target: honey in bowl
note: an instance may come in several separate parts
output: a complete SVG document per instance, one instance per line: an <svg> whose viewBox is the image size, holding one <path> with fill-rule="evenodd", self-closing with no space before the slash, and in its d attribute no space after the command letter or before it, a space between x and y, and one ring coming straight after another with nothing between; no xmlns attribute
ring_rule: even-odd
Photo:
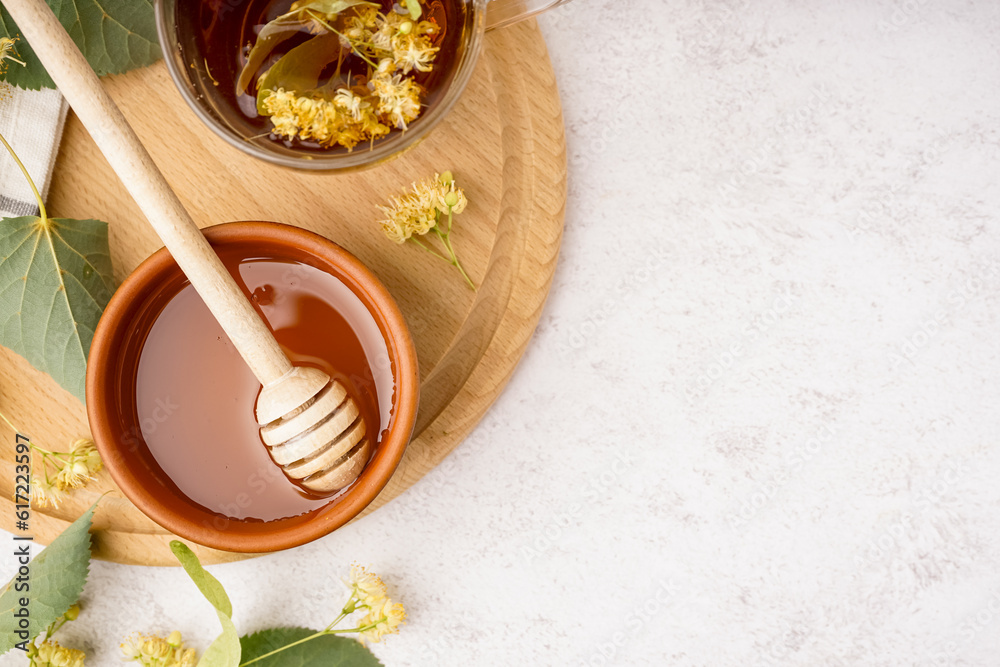
<svg viewBox="0 0 1000 667"><path fill-rule="evenodd" d="M254 403L261 387L192 286L180 278L161 290L151 311L156 317L141 345L135 381L135 416L141 430L141 455L160 473L155 476L200 507L227 520L266 522L297 516L325 506L337 497L319 497L290 480L268 454L254 417ZM385 342L373 317L356 295L335 277L309 265L276 257L246 257L222 248L220 256L275 335L294 365L316 367L342 383L358 406L376 448L390 423L394 385Z"/></svg>
<svg viewBox="0 0 1000 667"><path fill-rule="evenodd" d="M367 149L408 130L425 112L440 102L464 51L467 31L471 29L472 13L465 0L407 0L420 10L415 19L398 3L387 0L376 2L312 0L250 0L238 4L213 0L177 0L175 10L180 49L186 62L213 83L200 92L214 112L242 136L264 139L298 152L327 154Z"/></svg>

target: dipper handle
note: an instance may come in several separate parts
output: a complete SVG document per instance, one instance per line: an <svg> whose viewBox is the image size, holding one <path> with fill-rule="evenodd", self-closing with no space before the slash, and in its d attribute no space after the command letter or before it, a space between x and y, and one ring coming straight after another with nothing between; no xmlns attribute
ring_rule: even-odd
<svg viewBox="0 0 1000 667"><path fill-rule="evenodd" d="M3 0L3 5L10 13L25 38L169 251L262 385L271 385L291 373L293 367L273 336L188 213L80 51L44 0Z"/></svg>

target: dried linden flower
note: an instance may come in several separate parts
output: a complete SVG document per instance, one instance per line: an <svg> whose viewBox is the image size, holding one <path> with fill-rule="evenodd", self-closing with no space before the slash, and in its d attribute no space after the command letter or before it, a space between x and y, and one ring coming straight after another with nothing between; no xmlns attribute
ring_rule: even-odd
<svg viewBox="0 0 1000 667"><path fill-rule="evenodd" d="M72 443L69 452L50 451L39 446L32 441L28 442L32 455L33 466L30 481L30 492L32 503L39 507L58 506L64 499L67 492L85 486L103 467L102 461L93 440L89 438L81 438ZM1 412L0 421L5 422L14 432L22 432ZM36 460L35 455L40 455L41 461Z"/></svg>
<svg viewBox="0 0 1000 667"><path fill-rule="evenodd" d="M32 644L28 647L29 667L84 667L85 655L82 651L60 646L56 641L47 639L36 647Z"/></svg>
<svg viewBox="0 0 1000 667"><path fill-rule="evenodd" d="M146 667L193 667L197 662L196 649L183 647L181 632L174 631L165 639L155 635L145 636L137 633L125 640L121 645L121 649L124 661L138 662Z"/></svg>
<svg viewBox="0 0 1000 667"><path fill-rule="evenodd" d="M457 186L450 171L413 184L410 191L400 196L390 198L388 206L377 207L385 216L379 223L383 231L389 239L398 244L411 241L458 268L468 284L475 290L475 286L460 263L450 240L453 216L465 210L468 201L464 191ZM417 238L432 231L438 237L447 255L439 253Z"/></svg>
<svg viewBox="0 0 1000 667"><path fill-rule="evenodd" d="M33 501L40 507L52 506L57 507L64 498L67 492L84 487L103 467L100 456L92 439L85 438L76 440L71 446L69 452L54 452L43 449L31 442L31 449L42 456L40 464L35 466L31 481L31 493Z"/></svg>
<svg viewBox="0 0 1000 667"><path fill-rule="evenodd" d="M346 89L339 91L332 101L319 97L298 96L295 92L279 89L270 94L264 101L264 106L271 118L274 134L290 139L312 140L325 147L339 144L351 150L362 141L387 135L390 129L378 120L370 103Z"/></svg>
<svg viewBox="0 0 1000 667"><path fill-rule="evenodd" d="M412 80L399 74L377 74L372 79L370 83L373 92L378 98L378 113L387 118L390 125L402 130L406 130L409 123L416 119L421 113L421 102L422 88Z"/></svg>
<svg viewBox="0 0 1000 667"><path fill-rule="evenodd" d="M64 499L66 494L55 484L51 484L44 476L32 476L31 487L31 493L32 503L40 508L51 506L57 508Z"/></svg>
<svg viewBox="0 0 1000 667"><path fill-rule="evenodd" d="M289 15L297 13L313 34L335 33L344 52L350 52L367 63L367 73L355 77L361 84L351 87L352 75L340 73L340 60L334 78L311 91L292 90L276 85L261 102L262 113L271 117L274 135L287 140L313 141L325 148L339 145L351 150L360 143L374 141L389 134L393 128L403 131L422 113L425 90L412 76L432 71L434 61L441 49L432 43L442 32L434 21L419 21L407 10L382 13L376 7L365 5L338 12L324 13L311 8L300 0L292 5ZM415 7L419 10L419 2L413 0Z"/></svg>
<svg viewBox="0 0 1000 667"><path fill-rule="evenodd" d="M365 605L371 607L382 603L386 598L387 593L385 585L377 575L367 571L364 567L354 563L351 567L349 585L352 591L352 596Z"/></svg>
<svg viewBox="0 0 1000 667"><path fill-rule="evenodd" d="M393 602L387 598L378 604L370 607L368 612L359 622L359 627L364 628L360 633L360 639L366 639L378 643L384 635L398 633L398 626L405 622L406 616L405 610L402 604Z"/></svg>
<svg viewBox="0 0 1000 667"><path fill-rule="evenodd" d="M396 65L405 75L414 70L421 72L430 72L433 68L432 63L440 49L432 46L430 40L420 35L410 33L397 35L392 41L393 58Z"/></svg>
<svg viewBox="0 0 1000 667"><path fill-rule="evenodd" d="M346 614L351 613L358 609L365 609L365 614L357 624L360 641L369 640L377 642L385 635L398 632L398 626L405 621L406 616L403 604L395 603L387 597L387 590L380 577L355 563L351 566L350 577L347 583L351 590L351 597L342 611Z"/></svg>

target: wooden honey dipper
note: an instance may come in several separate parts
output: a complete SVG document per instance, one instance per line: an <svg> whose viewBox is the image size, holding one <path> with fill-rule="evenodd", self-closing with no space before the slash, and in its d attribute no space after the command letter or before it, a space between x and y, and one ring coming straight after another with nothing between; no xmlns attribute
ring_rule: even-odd
<svg viewBox="0 0 1000 667"><path fill-rule="evenodd" d="M19 29L187 278L215 317L263 387L256 404L256 419L273 459L292 478L311 491L323 494L335 492L353 482L366 464L372 447L365 423L357 405L342 384L316 368L293 366L271 333L176 196L138 138L81 53L44 0L2 0Z"/></svg>

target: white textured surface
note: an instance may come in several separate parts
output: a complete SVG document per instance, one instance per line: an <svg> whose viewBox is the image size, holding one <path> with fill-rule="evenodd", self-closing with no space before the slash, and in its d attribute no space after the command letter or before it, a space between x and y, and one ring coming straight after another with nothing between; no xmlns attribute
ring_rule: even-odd
<svg viewBox="0 0 1000 667"><path fill-rule="evenodd" d="M1000 206L1000 4L944 0L796 2L580 0L541 19L560 83L568 132L570 185L565 241L552 295L528 355L488 418L448 461L388 507L320 542L293 551L212 570L232 592L239 626L246 631L285 623L323 625L341 601L340 579L352 559L373 565L409 609L410 624L376 651L387 665L1000 665L1000 452L997 445ZM111 665L115 643L131 630L180 631L204 648L218 624L180 571L95 564L86 592L86 610L66 641L92 648L92 665Z"/></svg>

